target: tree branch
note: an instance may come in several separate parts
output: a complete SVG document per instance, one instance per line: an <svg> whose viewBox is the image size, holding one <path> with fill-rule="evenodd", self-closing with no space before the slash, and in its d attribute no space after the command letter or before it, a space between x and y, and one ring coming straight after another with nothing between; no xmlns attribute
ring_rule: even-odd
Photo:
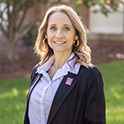
<svg viewBox="0 0 124 124"><path fill-rule="evenodd" d="M16 32L19 30L24 21L25 17L27 13L27 9L25 9L23 13L22 17L19 24L18 24L16 28Z"/></svg>
<svg viewBox="0 0 124 124"><path fill-rule="evenodd" d="M11 3L13 4L8 4L7 8L8 12L7 11L8 21L8 37L10 40L10 41L14 40L15 30L15 25L16 21L15 23L16 19L15 21L17 15L16 12L16 7L15 3ZM12 7L12 9L9 8Z"/></svg>
<svg viewBox="0 0 124 124"><path fill-rule="evenodd" d="M8 18L8 26L7 27L8 34L10 29L11 21L10 21L11 20L11 16L10 16L10 9L9 8L10 7L10 3L8 3L6 8L7 8L7 18ZM9 34L8 35L9 35Z"/></svg>
<svg viewBox="0 0 124 124"><path fill-rule="evenodd" d="M25 29L27 30L22 31L21 35L20 33L15 35L17 36L16 37L14 41L16 43L17 42L25 35L30 31L34 24L35 24L36 20L34 20L34 22L33 20L31 24L29 24L29 26Z"/></svg>
<svg viewBox="0 0 124 124"><path fill-rule="evenodd" d="M0 30L1 30L3 35L6 37L7 35L6 31L3 27L1 23L0 26Z"/></svg>

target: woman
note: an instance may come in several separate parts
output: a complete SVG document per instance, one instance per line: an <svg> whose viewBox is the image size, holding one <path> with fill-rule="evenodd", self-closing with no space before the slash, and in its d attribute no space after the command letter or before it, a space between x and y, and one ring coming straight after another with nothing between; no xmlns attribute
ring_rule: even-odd
<svg viewBox="0 0 124 124"><path fill-rule="evenodd" d="M91 64L91 60L90 49L86 43L86 36L84 28L81 21L76 13L71 7L64 5L61 5L50 8L47 12L39 29L39 31L35 46L35 51L39 54L41 58L41 62L36 65L32 72L31 79L31 84L28 95L27 100L27 105L25 117L24 124L105 124L105 103L102 78L100 72L96 67Z"/></svg>

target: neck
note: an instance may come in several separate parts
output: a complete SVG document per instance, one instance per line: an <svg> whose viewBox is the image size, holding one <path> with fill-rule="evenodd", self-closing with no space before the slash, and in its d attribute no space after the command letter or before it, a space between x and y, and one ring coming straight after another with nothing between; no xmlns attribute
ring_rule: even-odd
<svg viewBox="0 0 124 124"><path fill-rule="evenodd" d="M59 52L61 53L54 53L55 59L54 63L53 64L54 68L57 70L61 68L67 61L72 53L73 52L67 53L64 52L64 53Z"/></svg>

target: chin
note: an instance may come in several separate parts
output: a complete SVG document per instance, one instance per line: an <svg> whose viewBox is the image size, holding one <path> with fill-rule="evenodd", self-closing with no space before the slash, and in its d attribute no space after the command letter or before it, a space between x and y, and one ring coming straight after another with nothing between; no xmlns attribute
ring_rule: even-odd
<svg viewBox="0 0 124 124"><path fill-rule="evenodd" d="M64 50L62 49L55 49L52 51L57 52L66 52L65 48Z"/></svg>

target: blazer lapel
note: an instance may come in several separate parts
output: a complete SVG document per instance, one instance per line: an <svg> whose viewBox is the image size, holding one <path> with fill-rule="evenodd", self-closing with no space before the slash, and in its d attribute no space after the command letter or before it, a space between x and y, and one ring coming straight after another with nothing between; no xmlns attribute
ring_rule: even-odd
<svg viewBox="0 0 124 124"><path fill-rule="evenodd" d="M64 77L57 91L52 104L50 112L48 119L47 124L50 124L51 121L55 115L59 108L63 102L64 100L68 95L75 85L77 81L76 76L76 75L69 72L68 75L64 76Z"/></svg>

